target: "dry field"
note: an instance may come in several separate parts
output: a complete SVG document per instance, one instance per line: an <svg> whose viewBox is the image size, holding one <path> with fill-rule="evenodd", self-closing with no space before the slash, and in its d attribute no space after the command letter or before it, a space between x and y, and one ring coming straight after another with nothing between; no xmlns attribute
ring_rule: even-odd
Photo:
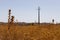
<svg viewBox="0 0 60 40"><path fill-rule="evenodd" d="M0 40L60 40L60 25L58 24L42 24L44 25L40 24L42 25L27 25L29 26L25 25L26 26L13 25L12 27L12 24L9 30L8 31L8 26L6 25L0 25Z"/></svg>

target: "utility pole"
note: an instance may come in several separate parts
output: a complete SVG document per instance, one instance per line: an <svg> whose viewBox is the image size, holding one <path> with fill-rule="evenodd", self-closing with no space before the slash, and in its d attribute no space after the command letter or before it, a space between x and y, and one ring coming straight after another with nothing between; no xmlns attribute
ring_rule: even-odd
<svg viewBox="0 0 60 40"><path fill-rule="evenodd" d="M38 7L38 24L40 24L40 7Z"/></svg>

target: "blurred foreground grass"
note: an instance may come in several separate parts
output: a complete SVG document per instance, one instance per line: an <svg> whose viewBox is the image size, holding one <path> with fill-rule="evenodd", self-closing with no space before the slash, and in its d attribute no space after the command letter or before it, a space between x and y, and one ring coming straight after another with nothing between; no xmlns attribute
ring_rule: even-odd
<svg viewBox="0 0 60 40"><path fill-rule="evenodd" d="M37 25L33 25L25 26L21 26L17 25L13 26L10 27L10 30L8 30L8 26L6 25L0 25L0 40L60 40L60 25L55 25L49 24L51 25L39 25L41 26Z"/></svg>

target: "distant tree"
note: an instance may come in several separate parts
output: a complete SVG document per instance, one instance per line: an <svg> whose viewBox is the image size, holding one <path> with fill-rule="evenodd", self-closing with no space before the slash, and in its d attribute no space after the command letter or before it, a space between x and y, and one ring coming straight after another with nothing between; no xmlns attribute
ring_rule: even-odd
<svg viewBox="0 0 60 40"><path fill-rule="evenodd" d="M52 23L54 23L54 19L52 19Z"/></svg>

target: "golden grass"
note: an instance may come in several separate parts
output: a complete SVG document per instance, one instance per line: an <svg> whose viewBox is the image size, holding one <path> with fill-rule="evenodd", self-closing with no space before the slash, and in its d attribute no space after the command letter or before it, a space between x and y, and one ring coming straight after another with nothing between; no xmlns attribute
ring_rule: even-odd
<svg viewBox="0 0 60 40"><path fill-rule="evenodd" d="M18 26L20 25L15 26L11 26L10 29L11 30L8 30L8 26L6 25L1 25L0 28L0 40L60 40L60 25L55 25L49 24L51 25L42 25L38 26L40 25L35 25L23 26Z"/></svg>

